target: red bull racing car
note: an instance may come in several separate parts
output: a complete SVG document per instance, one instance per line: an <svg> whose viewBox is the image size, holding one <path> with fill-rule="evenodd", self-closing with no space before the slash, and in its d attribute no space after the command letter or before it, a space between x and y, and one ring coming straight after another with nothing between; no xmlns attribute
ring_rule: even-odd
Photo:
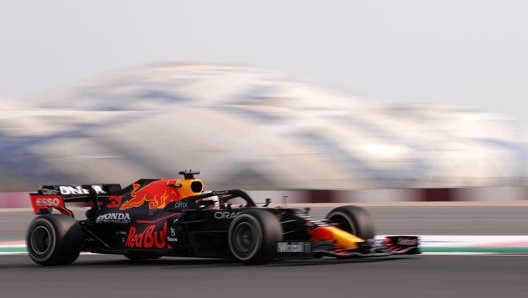
<svg viewBox="0 0 528 298"><path fill-rule="evenodd" d="M327 256L342 258L412 254L420 253L417 236L390 236L376 240L372 220L365 210L356 206L344 206L335 208L324 218L315 218L309 215L309 209L288 208L283 206L271 207L269 198L259 207L247 193L239 189L215 191L204 191L203 181L194 177L199 172L183 171L180 178L142 179L124 188L116 184L86 185L56 185L44 186L38 192L30 194L32 206L37 217L30 223L26 237L27 249L31 259L39 265L62 265L74 262L82 251L106 254L121 254L132 260L152 259L164 256L218 258L232 258L248 264L264 264L280 258L317 258ZM83 202L91 206L86 212L86 219L76 221L73 212L65 206L74 202Z"/></svg>

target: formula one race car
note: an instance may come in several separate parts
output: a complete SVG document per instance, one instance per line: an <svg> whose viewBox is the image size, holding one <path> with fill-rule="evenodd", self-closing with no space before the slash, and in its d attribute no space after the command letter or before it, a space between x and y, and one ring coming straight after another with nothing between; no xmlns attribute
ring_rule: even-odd
<svg viewBox="0 0 528 298"><path fill-rule="evenodd" d="M133 260L152 259L164 256L218 258L232 258L248 264L263 264L279 258L314 258L328 256L340 258L410 254L420 254L417 236L390 236L374 241L374 228L371 218L364 209L356 206L344 206L333 209L324 219L310 216L308 210L282 207L270 207L269 199L259 208L246 192L238 189L206 192L201 180L194 177L198 172L182 171L183 178L142 179L123 189L118 184L84 185L79 186L63 185L44 186L36 193L30 193L32 206L37 217L30 223L26 238L28 252L31 259L40 265L59 265L73 263L82 251L107 254L122 254ZM76 220L71 210L65 205L72 202L84 202L92 207L86 211L86 220Z"/></svg>

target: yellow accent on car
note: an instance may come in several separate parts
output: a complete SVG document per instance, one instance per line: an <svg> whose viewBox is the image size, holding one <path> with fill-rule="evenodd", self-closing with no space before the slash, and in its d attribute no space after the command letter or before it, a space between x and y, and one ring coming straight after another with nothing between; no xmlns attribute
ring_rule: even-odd
<svg viewBox="0 0 528 298"><path fill-rule="evenodd" d="M365 242L365 240L352 234L338 228L333 226L327 228L332 232L335 243L338 247L349 250L352 249L356 249L359 247L359 243Z"/></svg>
<svg viewBox="0 0 528 298"><path fill-rule="evenodd" d="M174 185L177 189L178 193L180 194L181 198L183 198L199 194L203 192L204 188L203 183L201 179L176 179Z"/></svg>

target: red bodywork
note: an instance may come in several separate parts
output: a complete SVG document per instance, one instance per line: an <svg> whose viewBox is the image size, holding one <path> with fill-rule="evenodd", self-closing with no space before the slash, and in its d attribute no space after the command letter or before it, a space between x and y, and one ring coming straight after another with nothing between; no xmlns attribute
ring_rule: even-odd
<svg viewBox="0 0 528 298"><path fill-rule="evenodd" d="M63 196L59 194L45 195L47 194L30 194L31 203L35 214L40 214L45 212L53 208L57 210L62 214L70 216L73 216L73 214L70 210L65 207Z"/></svg>

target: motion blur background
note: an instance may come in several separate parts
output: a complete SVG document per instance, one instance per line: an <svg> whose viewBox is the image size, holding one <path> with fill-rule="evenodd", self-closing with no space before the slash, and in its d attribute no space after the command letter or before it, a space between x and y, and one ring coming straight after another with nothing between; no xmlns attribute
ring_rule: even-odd
<svg viewBox="0 0 528 298"><path fill-rule="evenodd" d="M0 192L0 207L28 206L24 192L35 190L43 184L83 184L109 182L128 184L139 178L173 177L182 169L200 170L208 188L245 188L261 195L288 194L291 201L369 201L518 200L526 198L528 156L525 99L528 95L528 37L522 30L528 26L524 13L528 5L519 1L316 1L272 0L255 3L250 1L91 1L83 3L51 0L47 1L0 1Z"/></svg>

